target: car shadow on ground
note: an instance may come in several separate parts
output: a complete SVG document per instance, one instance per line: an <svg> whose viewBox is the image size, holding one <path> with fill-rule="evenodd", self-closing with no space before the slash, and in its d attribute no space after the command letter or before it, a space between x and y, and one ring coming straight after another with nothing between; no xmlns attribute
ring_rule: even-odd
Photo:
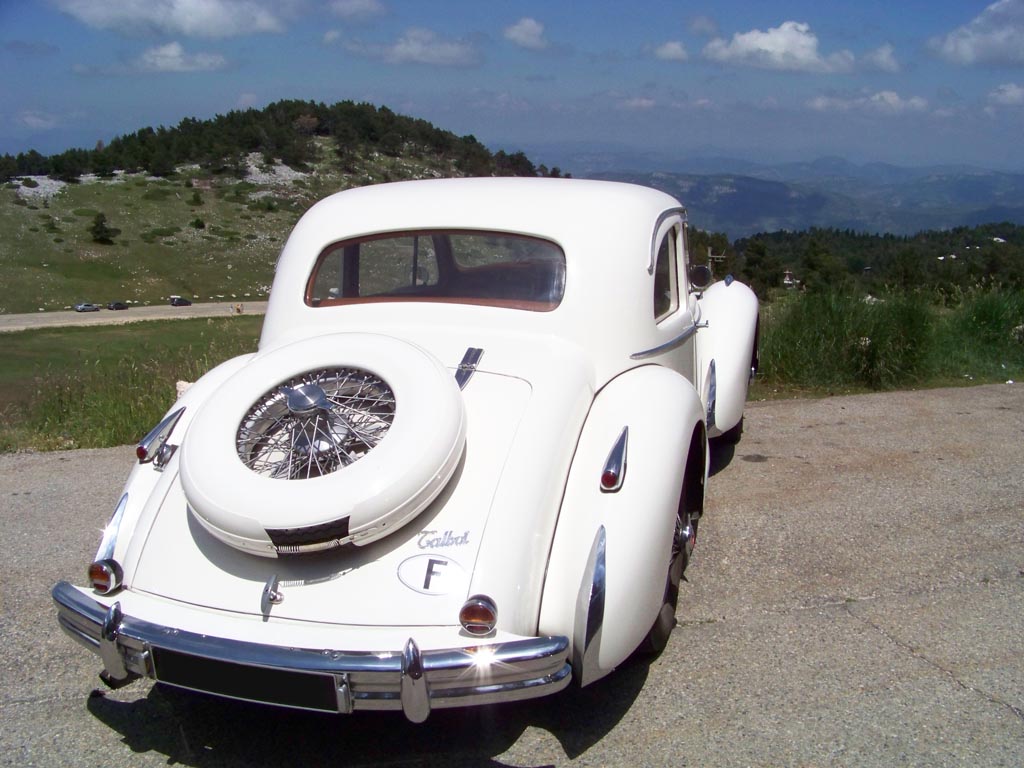
<svg viewBox="0 0 1024 768"><path fill-rule="evenodd" d="M304 764L416 766L505 766L497 757L510 749L530 727L546 731L559 742L563 755L552 755L544 737L528 749L546 766L553 759L576 758L602 739L630 710L647 678L651 660L635 657L604 679L581 690L573 685L556 695L530 701L494 706L434 711L423 725L410 724L400 713L358 713L346 716L295 711L223 699L162 686L151 686L145 697L123 702L94 689L86 705L92 715L122 736L123 743L136 753L155 752L166 756L168 763L195 766L246 765L254 768Z"/></svg>
<svg viewBox="0 0 1024 768"><path fill-rule="evenodd" d="M736 453L736 445L717 439L709 440L709 476L714 476L729 466L735 457Z"/></svg>

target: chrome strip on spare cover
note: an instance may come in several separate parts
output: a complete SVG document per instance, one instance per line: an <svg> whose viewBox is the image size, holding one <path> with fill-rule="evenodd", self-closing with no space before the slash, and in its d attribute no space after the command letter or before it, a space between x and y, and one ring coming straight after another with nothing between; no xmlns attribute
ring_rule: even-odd
<svg viewBox="0 0 1024 768"><path fill-rule="evenodd" d="M484 350L480 348L467 348L455 374L456 381L460 389L464 389L473 375L476 371L483 354Z"/></svg>
<svg viewBox="0 0 1024 768"><path fill-rule="evenodd" d="M102 657L112 684L122 683L141 675L186 688L228 697L319 711L346 712L356 709L401 710L414 722L420 722L432 709L515 701L558 692L570 683L569 642L565 636L532 637L490 644L421 651L410 637L404 648L377 652L273 646L194 633L134 618L101 604L67 582L59 582L52 591L60 626L68 635ZM279 684L288 689L278 696L274 690Z"/></svg>

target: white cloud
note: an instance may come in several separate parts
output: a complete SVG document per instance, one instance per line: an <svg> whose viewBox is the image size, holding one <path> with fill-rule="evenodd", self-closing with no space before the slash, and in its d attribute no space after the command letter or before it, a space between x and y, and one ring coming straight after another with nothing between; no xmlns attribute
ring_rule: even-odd
<svg viewBox="0 0 1024 768"><path fill-rule="evenodd" d="M928 44L936 54L952 63L966 65L982 63L1011 64L1024 64L1024 0L999 0L987 7L983 12L968 23L943 36L932 38Z"/></svg>
<svg viewBox="0 0 1024 768"><path fill-rule="evenodd" d="M79 21L94 28L112 30L126 34L151 33L217 38L265 32L280 32L285 29L277 11L281 4L262 0L117 0L56 0L59 8Z"/></svg>
<svg viewBox="0 0 1024 768"><path fill-rule="evenodd" d="M345 47L350 53L381 59L393 64L403 64L408 63L458 67L470 66L479 63L480 55L475 45L467 41L443 39L431 30L422 28L409 28L394 44L380 45L350 41L345 43Z"/></svg>
<svg viewBox="0 0 1024 768"><path fill-rule="evenodd" d="M333 14L341 18L352 21L358 21L382 15L386 12L385 6L378 0L331 0L329 8Z"/></svg>
<svg viewBox="0 0 1024 768"><path fill-rule="evenodd" d="M225 66L226 60L220 55L207 53L187 54L181 44L177 42L172 42L165 45L147 49L136 62L136 68L142 71L153 72L167 72L182 73L187 72L210 71L221 69Z"/></svg>
<svg viewBox="0 0 1024 768"><path fill-rule="evenodd" d="M692 34L703 37L713 37L719 35L719 29L717 24L713 18L705 15L699 15L692 18L688 25L688 29Z"/></svg>
<svg viewBox="0 0 1024 768"><path fill-rule="evenodd" d="M546 48L550 45L544 36L544 25L533 18L524 17L504 30L503 35L507 40L521 47L533 50L541 50Z"/></svg>
<svg viewBox="0 0 1024 768"><path fill-rule="evenodd" d="M666 61L686 61L688 57L687 51L681 42L677 41L668 41L655 48L654 53L655 58Z"/></svg>
<svg viewBox="0 0 1024 768"><path fill-rule="evenodd" d="M32 110L22 110L16 117L16 122L28 128L36 130L49 130L55 128L58 124L58 119L52 115L40 111Z"/></svg>
<svg viewBox="0 0 1024 768"><path fill-rule="evenodd" d="M1014 83L1007 83L999 86L988 94L988 99L989 103L996 106L1009 107L1017 107L1024 106L1024 86Z"/></svg>
<svg viewBox="0 0 1024 768"><path fill-rule="evenodd" d="M845 50L824 57L818 50L818 39L805 22L785 21L780 26L763 31L755 29L749 32L734 34L731 41L727 42L722 38L715 38L703 48L703 57L724 64L734 64L774 70L833 73L851 71L854 61L853 54Z"/></svg>
<svg viewBox="0 0 1024 768"><path fill-rule="evenodd" d="M893 91L881 91L876 93L849 97L837 96L820 96L810 100L806 105L813 110L823 112L872 112L893 115L922 112L928 108L928 101L921 97L904 98Z"/></svg>
<svg viewBox="0 0 1024 768"><path fill-rule="evenodd" d="M324 44L332 44L340 39L341 35L339 31L334 29L330 29L325 32L323 36L322 40Z"/></svg>
<svg viewBox="0 0 1024 768"><path fill-rule="evenodd" d="M901 67L895 56L895 52L894 47L890 44L884 44L878 48L868 52L862 57L865 64L870 67L882 71L892 73L896 73L900 71Z"/></svg>

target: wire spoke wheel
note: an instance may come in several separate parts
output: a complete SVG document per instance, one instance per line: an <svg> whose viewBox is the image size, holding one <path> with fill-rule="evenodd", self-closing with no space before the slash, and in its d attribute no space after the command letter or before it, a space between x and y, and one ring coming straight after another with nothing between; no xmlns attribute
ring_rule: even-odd
<svg viewBox="0 0 1024 768"><path fill-rule="evenodd" d="M239 458L250 470L265 477L285 479L306 479L326 475L355 462L370 452L387 434L393 422L396 403L394 393L383 379L367 371L355 368L328 368L303 373L264 393L243 417L236 436L236 447Z"/></svg>

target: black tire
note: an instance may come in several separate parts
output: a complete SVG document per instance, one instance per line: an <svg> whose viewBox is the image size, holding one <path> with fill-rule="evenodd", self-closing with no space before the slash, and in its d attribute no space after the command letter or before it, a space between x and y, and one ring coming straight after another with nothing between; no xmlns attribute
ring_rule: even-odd
<svg viewBox="0 0 1024 768"><path fill-rule="evenodd" d="M673 538L673 547L667 576L663 603L654 623L641 644L639 650L644 655L653 657L659 655L666 646L670 635L677 623L675 616L678 604L679 587L685 570L687 556L683 553L681 557L678 544L677 546L682 518L677 516L676 532ZM693 527L692 541L696 536L696 520L691 523Z"/></svg>
<svg viewBox="0 0 1024 768"><path fill-rule="evenodd" d="M677 622L675 616L678 603L680 585L696 542L698 523L702 513L704 494L704 474L705 462L703 437L698 428L695 432L684 476L672 539L663 602L657 617L638 649L641 654L653 657L659 655L664 649Z"/></svg>

